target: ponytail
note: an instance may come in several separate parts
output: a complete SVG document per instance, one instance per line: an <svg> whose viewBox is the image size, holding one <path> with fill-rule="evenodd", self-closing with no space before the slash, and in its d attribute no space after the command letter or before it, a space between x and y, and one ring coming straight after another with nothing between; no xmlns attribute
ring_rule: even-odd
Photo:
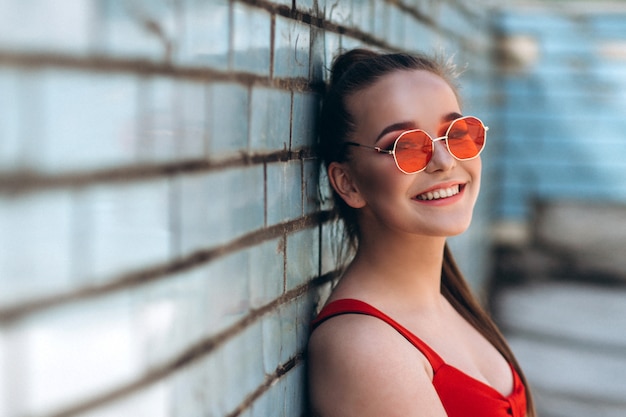
<svg viewBox="0 0 626 417"><path fill-rule="evenodd" d="M481 306L473 294L456 263L446 243L444 250L442 270L442 286L441 291L444 296L459 313L465 319L489 341L503 356L514 368L520 377L525 387L529 387L527 381L512 351L508 345L504 337L491 318ZM526 417L536 417L536 413L532 396L527 388L526 392L527 400L527 412Z"/></svg>

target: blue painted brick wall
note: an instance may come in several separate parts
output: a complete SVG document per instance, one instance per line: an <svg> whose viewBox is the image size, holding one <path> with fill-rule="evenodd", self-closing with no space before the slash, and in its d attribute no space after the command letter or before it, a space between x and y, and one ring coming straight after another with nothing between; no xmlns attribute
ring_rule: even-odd
<svg viewBox="0 0 626 417"><path fill-rule="evenodd" d="M493 96L490 57L489 14L479 9L470 9L455 1L310 0L266 1L105 1L73 0L64 2L0 0L0 323L0 416L206 416L291 417L305 415L305 350L309 322L326 295L337 267L332 249L338 243L334 226L326 220L327 204L319 200L317 160L312 150L321 83L326 79L332 58L339 49L363 46L388 50L444 51L466 70L461 80L468 112L490 121ZM474 287L480 291L486 277L487 229L491 208L491 163L485 162L484 196L477 210L475 227L451 242Z"/></svg>
<svg viewBox="0 0 626 417"><path fill-rule="evenodd" d="M536 201L545 200L566 200L622 203L626 201L626 186L623 179L626 174L626 160L622 157L626 146L624 110L626 106L626 7L617 3L592 6L580 2L564 10L555 6L525 7L501 12L497 25L505 43L520 45L520 40L524 40L527 48L503 48L518 58L518 63L501 72L499 80L506 95L499 110L499 132L505 140L498 169L502 178L497 207L497 217L503 220L524 223L531 221Z"/></svg>

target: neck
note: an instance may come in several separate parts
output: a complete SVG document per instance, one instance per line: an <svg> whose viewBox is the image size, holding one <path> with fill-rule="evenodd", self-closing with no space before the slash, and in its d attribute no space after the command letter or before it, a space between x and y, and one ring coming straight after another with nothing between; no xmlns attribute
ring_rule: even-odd
<svg viewBox="0 0 626 417"><path fill-rule="evenodd" d="M441 285L441 271L445 238L441 237L411 236L395 236L384 239L379 236L370 239L366 236L362 236L357 254L347 271L338 289L342 287L346 288L355 296L383 305L390 304L402 309L402 305L427 307L438 306L441 301L440 289Z"/></svg>

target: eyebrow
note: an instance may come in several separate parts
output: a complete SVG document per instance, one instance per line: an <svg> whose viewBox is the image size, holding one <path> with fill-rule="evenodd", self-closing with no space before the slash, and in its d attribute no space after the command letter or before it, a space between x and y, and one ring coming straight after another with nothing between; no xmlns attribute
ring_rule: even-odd
<svg viewBox="0 0 626 417"><path fill-rule="evenodd" d="M416 124L411 121L404 121L406 122L401 122L390 125L383 129L380 134L376 137L375 143L377 142L384 136L390 132L402 130L408 130L417 128ZM450 122L464 116L459 113L453 112L442 117L442 122Z"/></svg>

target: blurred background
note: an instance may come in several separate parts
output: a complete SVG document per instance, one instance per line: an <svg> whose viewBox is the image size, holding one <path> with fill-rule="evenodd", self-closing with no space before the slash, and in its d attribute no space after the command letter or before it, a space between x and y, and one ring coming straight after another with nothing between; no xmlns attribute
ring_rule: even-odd
<svg viewBox="0 0 626 417"><path fill-rule="evenodd" d="M498 220L494 225L495 241L493 286L490 293L492 309L533 384L540 416L626 416L626 384L620 376L626 371L626 239L626 161L622 155L626 148L626 138L622 133L626 125L626 5L622 2L519 2L512 8L500 7L494 22L501 68L499 82L503 95L497 115L503 140L498 160L499 189Z"/></svg>
<svg viewBox="0 0 626 417"><path fill-rule="evenodd" d="M0 417L210 416L287 417L306 416L305 353L309 322L337 278L336 235L323 197L314 149L317 108L332 58L338 51L354 47L444 53L458 66L465 113L480 116L490 128L484 165L482 192L470 231L449 241L465 275L504 331L532 386L540 417L626 416L626 1L538 0L105 0L0 0Z"/></svg>

